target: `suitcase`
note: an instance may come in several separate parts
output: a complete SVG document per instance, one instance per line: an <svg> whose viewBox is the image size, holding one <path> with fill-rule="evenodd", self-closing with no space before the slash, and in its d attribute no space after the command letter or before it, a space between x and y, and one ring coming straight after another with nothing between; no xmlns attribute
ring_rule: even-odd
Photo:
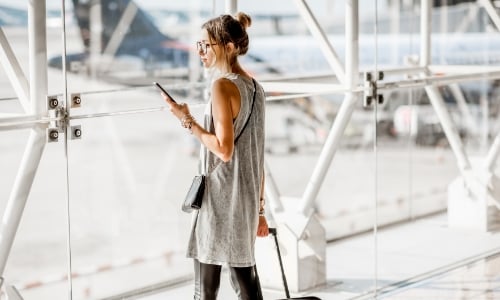
<svg viewBox="0 0 500 300"><path fill-rule="evenodd" d="M274 237L276 248L280 266L282 278L286 296L286 298L280 299L276 299L279 300L296 299L309 300L321 300L320 298L313 296L297 297L291 298L290 295L287 282L286 280L286 276L284 270L278 241L277 236L277 232L276 228L269 228L269 233L271 233Z"/></svg>

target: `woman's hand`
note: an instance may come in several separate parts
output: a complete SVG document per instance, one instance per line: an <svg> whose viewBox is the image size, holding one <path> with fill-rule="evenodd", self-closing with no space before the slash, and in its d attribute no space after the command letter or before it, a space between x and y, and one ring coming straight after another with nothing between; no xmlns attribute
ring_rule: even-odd
<svg viewBox="0 0 500 300"><path fill-rule="evenodd" d="M266 216L259 216L259 222L258 226L257 235L259 237L264 237L268 236L269 232L269 230L266 218L264 217Z"/></svg>
<svg viewBox="0 0 500 300"><path fill-rule="evenodd" d="M180 120L185 116L190 114L189 108L187 104L183 103L179 104L172 99L167 95L162 92L161 94L165 101L170 107L170 111Z"/></svg>

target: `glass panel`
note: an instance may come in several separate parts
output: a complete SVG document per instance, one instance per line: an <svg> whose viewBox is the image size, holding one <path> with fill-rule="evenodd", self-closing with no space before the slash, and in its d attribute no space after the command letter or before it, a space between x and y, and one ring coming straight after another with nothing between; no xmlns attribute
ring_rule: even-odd
<svg viewBox="0 0 500 300"><path fill-rule="evenodd" d="M72 254L72 266L74 277L74 299L103 298L145 288L163 282L183 280L192 273L192 263L184 257L191 217L180 210L180 205L197 169L199 145L172 115L161 111L96 118L91 117L73 120L70 124L82 126L82 139L70 141L69 148ZM156 91L136 90L127 92L105 93L94 95L82 95L82 112L87 112L91 109L85 106L100 102L101 112L120 111L120 104L134 102L138 97L143 103L163 101ZM193 105L193 115L200 121L203 106ZM75 119L87 115L74 108L73 112ZM117 110L109 100L121 99Z"/></svg>
<svg viewBox="0 0 500 300"><path fill-rule="evenodd" d="M200 79L199 60L192 48L196 39L190 33L199 33L198 14L206 13L190 6L174 9L166 3L159 4L148 1L74 1L73 13L75 19L66 23L68 83L70 99L78 95L81 103L70 108L70 126L81 129L81 139L73 139L68 143L73 289L73 299L93 299L136 294L176 282L186 281L192 275L192 262L184 257L191 217L180 210L180 204L197 170L199 144L181 127L176 119L164 111L165 104L156 88L151 84L155 81L161 83L178 102L190 102L193 115L201 120L204 84L195 83ZM55 69L61 69L61 56L50 57L50 66Z"/></svg>
<svg viewBox="0 0 500 300"><path fill-rule="evenodd" d="M283 194L285 202L297 202L303 196L324 145L324 143L336 117L343 100L343 95L324 95L308 97L306 106L305 99L285 100L289 103L270 101L267 106L267 137L266 141L267 159L278 188ZM348 123L331 167L328 171L318 195L315 205L315 209L325 228L327 240L333 240L370 229L372 224L365 218L356 218L357 214L371 214L369 196L373 191L372 177L374 172L371 153L373 146L371 111L366 111L361 107L357 107ZM294 165L301 171L291 172L283 165ZM359 189L360 182L367 185L363 189Z"/></svg>
<svg viewBox="0 0 500 300"><path fill-rule="evenodd" d="M446 267L490 250L488 246L481 243L474 248L467 246L473 243L472 236L461 230L474 221L472 215L463 215L468 209L487 212L489 221L494 220L494 212L489 204L474 206L474 192L468 191L460 181L461 168L471 163L474 168L473 177L485 171L483 164L493 135L490 121L496 113L490 114L490 109L496 106L493 94L492 81L475 81L456 84L436 83L435 87L423 88L422 84L411 88L384 90L384 103L378 106L376 111L377 125L377 204L379 229L377 235L377 282L382 294L391 289L398 290L410 279L418 283ZM431 6L432 34L430 49L429 76L442 77L474 71L474 69L451 65L474 65L491 66L491 45L483 40L487 35L485 28L485 14L479 12L477 3L448 4L444 1L429 1ZM404 1L393 1L388 10L379 9L378 60L379 69L418 66L421 45L420 28L422 13L420 5ZM400 82L420 78L422 72L396 74L386 71L382 82L394 82L393 87ZM456 144L445 133L443 122L448 123L436 110L441 104L458 138ZM387 53L398 58L392 63L386 64ZM482 231L468 227L478 235L482 235ZM476 55L480 52L484 55L480 61ZM428 298L435 297L429 293Z"/></svg>
<svg viewBox="0 0 500 300"><path fill-rule="evenodd" d="M267 103L267 159L285 203L293 212L295 203L299 203L309 185L320 184L313 207L326 232L327 246L327 289L333 294L354 296L363 294L371 289L375 266L373 237L370 235L374 220L375 162L373 149L375 133L372 110L364 108L361 94L355 95L353 100L340 93ZM289 81L292 88L295 81L302 84L307 83L339 84L339 80L333 76L333 70L320 47L320 42L310 34L307 25L302 19L298 19L293 26L301 28L298 34L285 36L276 44L270 38L262 41L268 45L263 54L276 53L272 62L283 63L284 74L300 74L299 79ZM316 2L308 1L315 17L327 35L331 44L342 64L345 60L347 46L345 32L351 21L346 12L346 1L332 1ZM359 38L360 70L366 70L373 67L375 60L373 51L374 37L368 34ZM373 23L375 9L372 1L364 1L359 6L359 21L364 24ZM370 231L364 240L355 247L346 247L342 239ZM325 143L333 127L337 128L346 127L334 135L342 136L333 149ZM321 168L326 168L324 176L316 180L310 177ZM332 161L323 159L328 152L334 153ZM353 107L352 115L350 110L345 107ZM348 120L343 125L342 120Z"/></svg>
<svg viewBox="0 0 500 300"><path fill-rule="evenodd" d="M67 248L66 179L66 168L63 142L47 144L43 150L43 154L39 163L34 181L30 189L29 194L7 263L4 274L5 281L4 285L13 285L17 288L24 299L46 299L55 297L62 299L66 298L68 293L67 272L68 259ZM13 221L12 210L6 209L11 193L16 183L21 183L21 189L29 188L29 183L22 183L15 178L22 169L22 160L30 133L28 129L0 133L3 149L1 159L2 170L1 174L4 187L1 192L3 200L1 210L4 220L10 214L9 222L3 224L9 226ZM16 200L18 204L23 201L22 196ZM37 151L33 151L32 156L36 156Z"/></svg>
<svg viewBox="0 0 500 300"><path fill-rule="evenodd" d="M8 298L14 297L9 292L9 286L14 286L19 292L23 299L67 299L69 287L67 279L68 270L67 227L67 208L66 165L64 147L64 135L59 135L58 142L47 143L46 132L47 122L31 118L29 122L23 122L23 118L30 110L30 100L24 109L11 81L18 81L8 76L8 65L20 65L21 82L25 79L29 84L35 84L35 80L40 80L39 86L44 86L44 78L30 79L29 61L30 51L36 46L28 44L28 1L0 1L0 18L1 28L7 40L1 46L11 48L14 55L9 62L3 61L0 71L0 147L2 155L0 157L0 178L2 185L0 192L1 236L2 254L9 254L0 258L7 261L0 275L4 280L2 287L2 293L7 289ZM61 53L61 26L49 21L58 19L48 12L57 9L57 3L52 6L47 5L47 53ZM60 71L48 71L48 95L61 94L63 90L62 80L51 80L62 76ZM46 92L44 91L34 97L43 111L46 106ZM10 245L9 232L14 236L12 245ZM38 46L37 50L42 51L44 47ZM35 126L41 130L30 130Z"/></svg>

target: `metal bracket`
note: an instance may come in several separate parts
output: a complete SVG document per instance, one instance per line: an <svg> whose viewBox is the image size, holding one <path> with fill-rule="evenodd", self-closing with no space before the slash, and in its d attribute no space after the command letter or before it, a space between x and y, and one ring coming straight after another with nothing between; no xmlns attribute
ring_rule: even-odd
<svg viewBox="0 0 500 300"><path fill-rule="evenodd" d="M47 96L47 108L50 112L50 110L54 110L60 107L60 102L58 96Z"/></svg>
<svg viewBox="0 0 500 300"><path fill-rule="evenodd" d="M71 131L71 138L72 140L77 139L81 139L82 134L81 125L75 125L70 127Z"/></svg>
<svg viewBox="0 0 500 300"><path fill-rule="evenodd" d="M71 108L77 108L81 107L81 98L80 93L74 93L76 94L71 94Z"/></svg>
<svg viewBox="0 0 500 300"><path fill-rule="evenodd" d="M59 140L59 134L64 132L64 120L59 117L64 114L64 107L62 102L57 95L53 96L48 95L47 98L47 108L49 116L51 120L47 129L46 130L47 143L56 142Z"/></svg>
<svg viewBox="0 0 500 300"><path fill-rule="evenodd" d="M364 99L363 104L364 107L368 107L372 105L374 99L376 99L378 103L378 104L382 104L384 100L384 99L383 95L378 93L377 88L377 81L379 80L383 80L384 76L384 74L382 71L378 71L377 76L374 76L374 74L370 72L368 72L364 73L365 87ZM373 78L376 77L375 79Z"/></svg>
<svg viewBox="0 0 500 300"><path fill-rule="evenodd" d="M59 140L60 133L64 133L67 128L69 121L67 108L63 104L60 100L58 96L47 96L47 107L49 115L51 120L47 129L46 130L47 143L58 142ZM75 125L70 127L70 139L81 139L82 132L81 125ZM71 94L71 108L77 108L81 106L81 98L79 93L75 94Z"/></svg>
<svg viewBox="0 0 500 300"><path fill-rule="evenodd" d="M72 140L77 139L81 139L82 133L81 125L75 125L70 127L71 133L71 138ZM80 108L81 106L82 101L80 93L73 93L75 94L71 94L71 108Z"/></svg>
<svg viewBox="0 0 500 300"><path fill-rule="evenodd" d="M46 131L47 142L49 143L54 142L58 142L59 138L59 132L57 128L47 128Z"/></svg>

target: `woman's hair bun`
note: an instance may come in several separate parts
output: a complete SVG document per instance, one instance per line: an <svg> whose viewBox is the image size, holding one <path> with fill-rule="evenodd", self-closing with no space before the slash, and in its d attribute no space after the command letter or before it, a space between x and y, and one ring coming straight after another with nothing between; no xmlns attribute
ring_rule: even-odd
<svg viewBox="0 0 500 300"><path fill-rule="evenodd" d="M236 19L240 22L243 27L244 28L246 29L251 26L251 17L247 14L242 12L238 12L235 16Z"/></svg>

